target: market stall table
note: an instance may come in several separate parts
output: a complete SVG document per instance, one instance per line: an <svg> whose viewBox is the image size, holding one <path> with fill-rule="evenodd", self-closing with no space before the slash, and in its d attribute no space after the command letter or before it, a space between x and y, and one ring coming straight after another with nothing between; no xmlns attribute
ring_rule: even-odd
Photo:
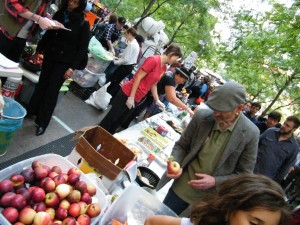
<svg viewBox="0 0 300 225"><path fill-rule="evenodd" d="M180 124L180 120L177 119L176 116L170 113L162 112L138 123L138 124L132 126L114 135L116 138L120 138L124 139L128 141L128 145L133 144L139 147L138 143L138 139L146 136L141 132L148 128L154 124L158 124L164 127L168 130L168 134L165 138L168 142L167 146L162 150L168 157L171 153L176 140L177 141L180 137L180 134L175 131L166 121L169 120L175 121ZM163 175L167 167L167 163L162 163L161 160L156 159L150 164L149 168L153 171L160 177ZM158 192L153 191L152 193L158 197L162 201L171 184L170 181L168 185L167 185ZM150 153L148 151L144 152L144 158ZM138 164L139 166L139 159Z"/></svg>

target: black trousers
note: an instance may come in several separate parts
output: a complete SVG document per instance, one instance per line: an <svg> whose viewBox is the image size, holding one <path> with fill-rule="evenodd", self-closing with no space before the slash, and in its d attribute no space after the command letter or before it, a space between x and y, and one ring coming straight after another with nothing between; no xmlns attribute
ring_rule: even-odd
<svg viewBox="0 0 300 225"><path fill-rule="evenodd" d="M37 115L35 122L40 126L46 129L50 121L56 105L60 89L65 80L63 76L65 72L71 66L67 63L56 62L52 60L48 60L48 58L44 56L44 61L42 70L40 75L39 80L34 93L29 103L29 106L27 110L28 114Z"/></svg>
<svg viewBox="0 0 300 225"><path fill-rule="evenodd" d="M111 82L107 89L107 92L111 94L113 98L114 98L120 89L120 83L126 76L130 74L134 66L135 65L120 65L116 70L110 77L106 82L106 83Z"/></svg>
<svg viewBox="0 0 300 225"><path fill-rule="evenodd" d="M110 110L100 123L99 125L109 132L109 133L114 134L119 127L120 127L123 120L123 119L127 117L133 109L129 109L126 105L126 100L127 102L128 97L121 89L117 94L112 102L112 106Z"/></svg>

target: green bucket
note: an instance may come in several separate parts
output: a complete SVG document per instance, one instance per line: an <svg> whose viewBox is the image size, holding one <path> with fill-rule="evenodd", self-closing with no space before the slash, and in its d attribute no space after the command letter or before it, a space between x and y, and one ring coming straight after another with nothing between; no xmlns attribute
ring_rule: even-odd
<svg viewBox="0 0 300 225"><path fill-rule="evenodd" d="M5 155L7 151L7 147L8 147L15 133L16 129L22 125L23 121L24 118L26 114L26 110L17 102L14 99L6 97L3 96L5 104L3 110L3 114L0 120L0 156L1 156Z"/></svg>

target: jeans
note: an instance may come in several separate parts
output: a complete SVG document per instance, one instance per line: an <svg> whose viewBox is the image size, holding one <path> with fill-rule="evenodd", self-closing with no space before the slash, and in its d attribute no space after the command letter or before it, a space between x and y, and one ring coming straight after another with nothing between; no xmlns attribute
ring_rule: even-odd
<svg viewBox="0 0 300 225"><path fill-rule="evenodd" d="M188 203L183 200L170 188L163 202L163 203L176 213L178 215L186 209L189 205L189 203Z"/></svg>

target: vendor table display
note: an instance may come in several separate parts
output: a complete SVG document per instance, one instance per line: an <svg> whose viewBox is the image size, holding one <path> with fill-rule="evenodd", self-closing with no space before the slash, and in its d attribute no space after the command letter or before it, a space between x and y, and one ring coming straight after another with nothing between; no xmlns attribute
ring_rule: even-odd
<svg viewBox="0 0 300 225"><path fill-rule="evenodd" d="M127 224L131 225L140 224L148 217L155 214L177 216L157 198L155 198L151 190L156 187L147 186L151 188L144 190L135 182L138 166L141 166L150 155L154 156L153 162L147 167L160 177L166 169L166 161L172 150L174 143L181 135L167 123L171 121L179 127L181 122L175 115L164 112L154 116L112 136L100 127L89 127L84 133L80 133L78 143L70 155L66 158L53 154L47 154L25 160L0 171L0 190L3 195L3 183L9 182L13 185L21 185L14 181L14 175L22 176L27 178L26 173L32 170L33 178L36 182L27 180L25 186L28 191L32 190L36 192L42 189L44 193L43 199L35 203L44 202L50 212L50 217L43 213L36 212L36 206L31 210L32 220L26 224L37 224L40 217L46 219L57 218L64 220L63 215L56 211L65 211L61 209L66 201L75 207L78 202L87 201L87 205L95 204L94 209L100 208L101 212L94 214L89 210L85 212L91 220L89 224ZM0 210L7 218L0 214L0 224L6 225L10 224L7 219L12 223L25 220L22 212L27 204L25 200L24 206L16 205L21 208L15 212L19 213L15 218L9 217L6 208L10 203L0 199ZM70 194L60 190L61 184L71 185L82 197L75 201ZM96 187L96 194L90 199L91 195L87 188L82 189L82 183ZM85 217L69 209L66 214L78 221ZM78 167L85 170L85 175L82 170L79 177L75 175ZM86 151L94 151L90 158L85 155ZM50 196L59 196L57 202L51 200ZM45 183L55 182L54 189ZM93 159L101 163L92 164ZM35 172L36 170L47 171L44 173ZM100 171L94 171L96 167ZM67 178L63 183L59 182ZM67 200L62 203L62 199Z"/></svg>

